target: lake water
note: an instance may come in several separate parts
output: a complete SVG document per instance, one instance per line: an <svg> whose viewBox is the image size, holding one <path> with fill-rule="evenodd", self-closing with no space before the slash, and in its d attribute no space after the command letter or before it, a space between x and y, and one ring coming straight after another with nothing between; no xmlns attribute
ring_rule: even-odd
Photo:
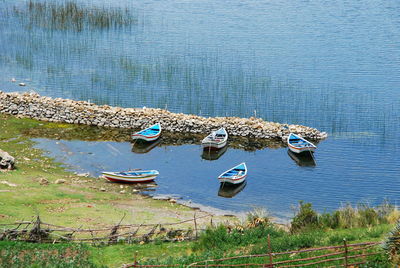
<svg viewBox="0 0 400 268"><path fill-rule="evenodd" d="M33 89L43 95L76 99L126 107L161 107L176 112L191 113L207 116L257 116L269 121L301 124L315 127L330 134L327 140L320 143L316 156L316 166L298 166L290 157L285 149L267 149L251 152L230 148L216 161L202 160L199 147L194 145L156 147L147 154L134 154L129 143L79 142L61 141L75 152L91 152L86 159L69 157L63 161L98 174L104 168L117 170L130 167L155 168L161 172L156 193L175 194L202 204L235 211L247 210L253 206L265 207L283 218L291 214L290 206L301 200L312 202L320 211L338 208L342 202L368 201L375 205L386 198L397 204L399 200L400 184L399 143L397 137L400 127L400 8L399 1L338 1L334 2L314 1L200 1L166 0L120 1L81 0L77 2L81 7L105 6L111 10L127 8L135 22L128 26L110 27L59 28L53 23L44 24L38 17L38 10L30 9L25 1L0 0L0 89L4 91L24 91ZM247 185L231 199L218 196L218 183L215 178L224 170L241 161L246 161L250 170ZM63 158L56 141L40 140L40 147L45 148L53 155ZM100 154L110 146L116 147L121 154L115 163L112 155ZM25 82L27 87L18 87L18 82ZM15 77L17 83L10 82Z"/></svg>

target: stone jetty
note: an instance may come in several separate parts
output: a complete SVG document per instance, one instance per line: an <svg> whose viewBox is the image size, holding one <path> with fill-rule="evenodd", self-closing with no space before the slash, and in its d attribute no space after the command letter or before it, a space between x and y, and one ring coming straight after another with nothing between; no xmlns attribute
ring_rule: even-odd
<svg viewBox="0 0 400 268"><path fill-rule="evenodd" d="M259 118L219 117L206 117L177 113L173 113L163 109L149 108L128 108L114 107L106 105L98 105L84 101L78 101L67 99L45 97L33 92L18 93L16 92L8 93L0 91L0 112L2 113L44 121L77 124L81 124L105 127L138 129L147 127L154 123L161 123L163 129L172 132L206 134L220 127L225 127L229 134L235 136L264 139L274 139L285 140L289 133L292 132L299 134L305 138L315 140L321 140L327 137L327 133L321 132L317 129L299 125L283 124L265 121Z"/></svg>

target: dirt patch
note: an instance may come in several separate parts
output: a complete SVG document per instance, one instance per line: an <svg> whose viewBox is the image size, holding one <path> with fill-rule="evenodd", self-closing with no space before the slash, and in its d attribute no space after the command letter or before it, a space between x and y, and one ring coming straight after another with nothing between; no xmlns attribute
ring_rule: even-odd
<svg viewBox="0 0 400 268"><path fill-rule="evenodd" d="M75 203L76 201L72 199L66 198L62 199L46 200L42 200L37 203L41 204L68 204Z"/></svg>

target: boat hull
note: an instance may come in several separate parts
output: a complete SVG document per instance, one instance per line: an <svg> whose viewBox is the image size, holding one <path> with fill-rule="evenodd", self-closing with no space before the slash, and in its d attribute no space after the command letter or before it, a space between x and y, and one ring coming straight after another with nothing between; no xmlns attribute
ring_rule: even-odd
<svg viewBox="0 0 400 268"><path fill-rule="evenodd" d="M216 143L210 142L206 143L202 143L202 146L204 150L209 149L217 150L222 148L226 146L227 142L228 141L225 141L221 143Z"/></svg>
<svg viewBox="0 0 400 268"><path fill-rule="evenodd" d="M287 139L287 143L290 151L291 151L298 154L306 152L314 153L317 147L312 143L301 137L293 133L290 133Z"/></svg>
<svg viewBox="0 0 400 268"><path fill-rule="evenodd" d="M134 140L141 140L149 142L157 140L160 137L161 133L161 126L160 124L156 124L152 126L150 126L150 127L140 131L132 134L131 137Z"/></svg>
<svg viewBox="0 0 400 268"><path fill-rule="evenodd" d="M157 173L150 174L146 174L134 176L124 176L109 172L103 172L102 174L104 178L110 181L115 182L133 183L140 182L149 182L154 180L159 174Z"/></svg>
<svg viewBox="0 0 400 268"><path fill-rule="evenodd" d="M298 154L305 152L309 152L314 153L316 149L315 147L309 147L299 148L294 146L290 144L288 144L288 146L290 150L291 151Z"/></svg>
<svg viewBox="0 0 400 268"><path fill-rule="evenodd" d="M227 146L228 134L224 128L221 128L216 131L214 131L202 140L202 145L203 149L213 150L217 150Z"/></svg>
<svg viewBox="0 0 400 268"><path fill-rule="evenodd" d="M161 133L158 134L153 136L145 136L137 134L133 134L132 137L133 140L143 140L149 142L157 140L160 136Z"/></svg>
<svg viewBox="0 0 400 268"><path fill-rule="evenodd" d="M245 163L244 162L222 173L218 178L218 180L222 183L238 184L243 182L246 179L247 175L247 167Z"/></svg>
<svg viewBox="0 0 400 268"><path fill-rule="evenodd" d="M239 184L241 183L246 179L247 175L243 175L245 176L235 177L225 177L223 178L219 177L218 180L222 183Z"/></svg>
<svg viewBox="0 0 400 268"><path fill-rule="evenodd" d="M116 182L131 183L145 182L149 182L154 181L154 180L157 176L150 177L144 178L127 179L119 178L114 178L110 176L107 176L103 175L106 179L112 182Z"/></svg>

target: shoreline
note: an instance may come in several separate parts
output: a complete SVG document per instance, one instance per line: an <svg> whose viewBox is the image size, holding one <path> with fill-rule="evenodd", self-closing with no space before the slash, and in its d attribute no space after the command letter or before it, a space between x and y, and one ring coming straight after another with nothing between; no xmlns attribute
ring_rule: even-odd
<svg viewBox="0 0 400 268"><path fill-rule="evenodd" d="M45 97L33 92L28 92L22 93L14 92L8 93L0 91L0 112L6 114L48 122L77 124L104 127L127 129L133 129L144 128L155 123L160 123L164 130L174 133L208 134L213 130L224 126L231 136L276 140L284 141L291 132L296 133L307 139L319 141L327 138L328 134L307 126L288 124L283 124L272 122L267 122L260 118L218 117L205 117L180 113L174 113L158 108L128 108L114 107L107 105L98 105L84 101L76 101L68 99Z"/></svg>
<svg viewBox="0 0 400 268"><path fill-rule="evenodd" d="M35 142L28 136L24 135L24 130L34 128L42 124L36 120L26 119L19 119L13 116L0 115L4 120L0 120L0 147L11 154L16 160L16 169L1 173L3 183L0 184L0 191L3 201L0 216L0 223L14 222L22 219L29 219L38 214L47 222L63 226L76 226L77 222L84 226L91 228L95 226L99 227L107 225L114 225L126 214L123 223L131 224L176 222L193 218L193 214L202 215L210 215L209 212L194 209L188 206L174 202L154 199L148 196L141 195L126 185L113 184L96 178L83 176L69 171L54 159L45 155L44 151L35 147ZM234 222L234 218L214 215L214 222L223 222L229 219ZM199 225L205 225L209 222L204 219L199 221Z"/></svg>

